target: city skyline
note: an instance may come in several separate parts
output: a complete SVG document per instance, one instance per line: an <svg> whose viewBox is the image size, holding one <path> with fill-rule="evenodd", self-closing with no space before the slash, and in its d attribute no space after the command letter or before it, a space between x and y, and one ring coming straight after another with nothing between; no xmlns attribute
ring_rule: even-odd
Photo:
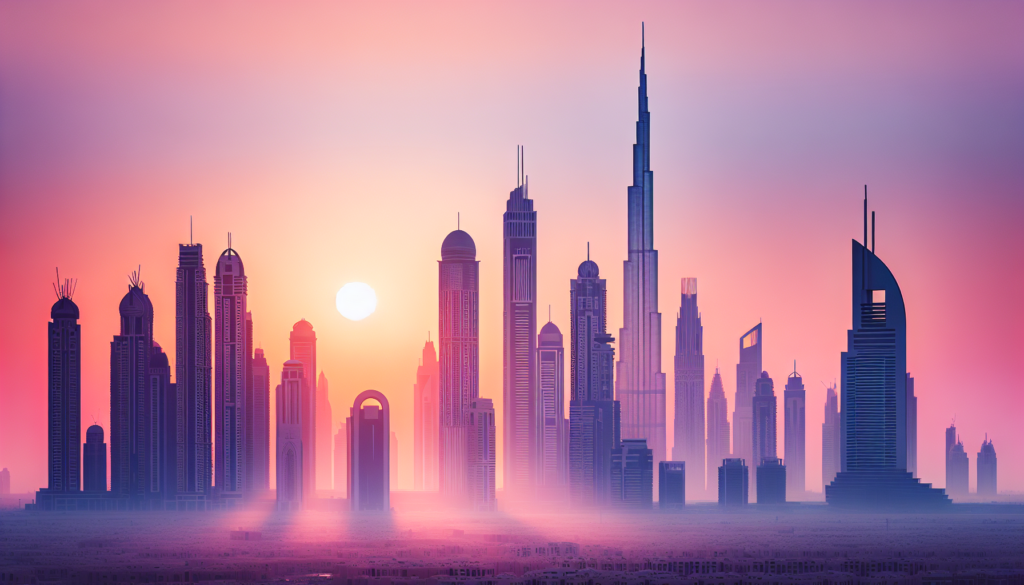
<svg viewBox="0 0 1024 585"><path fill-rule="evenodd" d="M123 292L123 266L133 266L141 259L147 270L163 275L159 278L148 278L157 310L156 332L163 331L165 335L173 331L173 305L168 296L168 280L173 280L172 272L173 260L167 261L168 251L153 253L153 245L173 250L174 244L185 241L184 226L189 211L197 211L197 223L203 226L197 232L196 241L218 242L227 228L235 232L236 236L247 239L247 273L260 275L259 333L256 333L266 346L270 363L275 365L271 373L272 378L277 374L276 365L285 360L287 353L281 353L281 339L284 336L279 313L287 313L291 322L304 315L317 323L323 339L332 338L334 363L323 369L340 381L337 391L332 383L332 401L338 400L335 396L352 396L358 389L384 388L389 395L393 392L405 392L415 370L416 351L406 352L406 345L414 346L413 340L405 340L403 335L397 341L401 347L388 349L394 363L387 368L404 369L399 365L406 363L402 376L402 384L392 383L385 367L365 358L364 350L353 346L352 338L362 338L364 343L379 352L384 348L378 334L370 327L345 323L334 313L320 308L319 297L312 294L319 289L329 289L315 281L308 291L297 293L291 300L283 294L279 284L272 282L280 268L281 253L269 253L266 244L258 242L259 224L251 215L243 220L234 220L249 227L231 225L231 222L218 219L218 204L215 200L210 210L201 209L191 195L185 194L187 204L169 203L169 213L160 213L171 221L177 219L177 225L157 225L149 242L140 243L138 250L114 251L115 256L108 258L116 279L110 275L106 267L98 268L80 254L94 252L98 249L94 243L102 240L103 235L83 230L83 227L71 227L71 232L87 243L82 247L84 250L56 249L51 243L39 247L47 256L29 255L47 266L32 267L4 253L4 266L25 275L25 283L37 283L24 295L17 291L4 292L8 305L30 315L40 316L39 304L35 297L42 297L42 292L49 285L42 275L43 271L50 271L55 263L83 279L82 295L83 307L88 307L87 314L89 319L86 334L85 363L83 364L83 396L82 426L93 416L109 432L109 421L106 420L102 405L110 399L106 395L105 353L95 340L104 339L106 344L116 331L110 320L110 306L114 303L108 291L118 288ZM932 437L935 436L935 429L941 429L947 423L949 411L955 411L972 422L963 442L972 447L980 442L983 431L989 431L998 445L1019 444L1019 432L1002 421L1004 415L996 411L984 416L980 410L971 414L971 405L956 403L952 388L957 385L963 386L968 379L956 373L960 371L953 365L941 365L939 358L948 350L938 341L926 341L930 330L933 333L926 320L938 307L937 296L928 290L930 285L939 281L939 274L948 271L948 265L941 270L922 260L932 256L932 250L926 252L918 249L919 244L912 244L914 237L924 236L922 242L935 242L939 236L948 237L948 226L941 217L930 216L930 226L919 223L923 220L914 218L910 203L914 202L912 193L908 194L905 184L897 181L880 184L876 192L883 194L875 197L876 203L893 206L900 211L898 216L890 211L885 215L886 221L901 224L901 233L886 233L881 248L886 250L886 259L900 265L901 285L903 285L908 299L908 320L911 321L907 336L913 338L908 342L909 368L921 383L917 386L921 406L921 426L918 432L921 440L921 474L926 480L941 486L941 468L937 467ZM817 428L813 415L820 413L824 393L817 380L831 380L839 375L835 357L838 344L833 341L823 343L831 348L828 351L818 351L802 344L796 337L821 338L820 331L828 329L825 339L834 339L837 330L842 331L847 325L833 326L846 319L845 310L831 312L820 310L820 305L813 305L811 313L823 318L825 326L819 328L800 327L801 323L787 324L781 316L790 307L789 302L805 303L811 295L798 290L786 290L787 299L777 304L757 300L757 294L728 288L733 281L709 270L706 265L680 267L680 257L695 263L716 261L721 263L740 262L743 269L743 260L737 260L738 256L730 255L730 248L721 244L721 239L710 239L708 252L687 251L687 247L678 244L678 238L662 227L659 231L659 247L663 256L674 255L672 268L667 267L663 259L661 270L664 273L662 281L671 285L675 279L685 274L696 274L707 286L702 285L702 310L707 338L705 354L723 364L726 375L722 383L729 389L726 395L730 403L735 382L729 374L736 359L734 346L736 332L744 329L732 322L732 317L727 315L726 302L731 312L742 313L742 320L748 323L762 317L767 327L770 326L772 343L764 350L775 357L766 357L765 369L780 372L795 355L802 364L809 364L801 369L808 379L808 424L812 429ZM494 388L494 369L495 339L494 337L494 276L499 270L500 255L493 255L496 244L489 235L486 241L481 237L487 230L493 231L495 216L492 212L482 213L481 208L468 206L464 199L456 199L446 209L445 217L455 215L456 209L461 206L462 220L479 239L483 271L481 273L481 377L486 380L489 388ZM655 222L667 222L669 217L679 217L672 210L686 210L687 215L703 206L706 212L711 190L672 188L685 174L676 164L668 164L667 150L659 147L657 140L664 141L673 126L652 130L652 141L655 143L654 160L659 171L659 209L665 215L656 217ZM3 351L3 371L10 373L18 383L4 382L1 391L5 405L12 405L8 412L15 408L31 414L28 417L37 425L41 419L39 396L14 396L15 388L39 388L39 372L45 372L44 368L38 368L40 357L6 344ZM547 244L553 250L545 256L545 265L550 261L551 267L542 266L538 276L538 296L541 303L552 302L555 322L565 322L567 313L562 284L572 268L568 269L557 257L560 253L549 244L554 241L551 235ZM1006 241L1015 242L1016 240L1002 240L1001 238L1011 236L984 236L981 242L959 239L961 245L966 246L952 261L963 263L959 256L978 249L988 250L999 258L998 264L1011 265L1018 258L1020 246L1007 245ZM607 238L592 237L599 235L597 232L587 239L591 239L603 258L606 258L605 264L619 257L623 231L614 220L602 220L594 224L607 232ZM337 279L337 283L331 283L334 290L344 281L362 278L386 294L398 282L378 271L375 277L349 277L347 273L368 273L367 267L357 263L345 267L350 261L343 254L336 261L344 266L338 270L347 274L332 275L328 279ZM624 89L629 89L635 74L636 33L631 27L629 42L616 49L624 52L621 64L615 66L629 74L619 75L618 85L623 85L622 80L626 81ZM551 219L542 224L550 230L560 219L564 220L564 210L558 207L563 204L559 199L572 199L568 196L558 195L558 188L564 188L566 179L549 182L545 196L551 199ZM671 61L683 59L684 53L671 54L669 51L656 49L658 43L668 43L664 33L648 37L648 58L655 59L660 67L673 68ZM849 210L857 205L855 193L860 177L845 180L845 187L832 186L827 191L829 200L846 201L837 205ZM16 466L6 458L0 464L18 472L14 475L14 483L23 489L41 485L39 479L42 473L30 471L35 464L27 467L19 461ZM1003 340L1003 344L987 341L982 336L970 336L974 339L977 337L985 351L995 348L988 356L1000 357L1019 355L1019 342L1004 343L1012 337L994 335L993 340ZM609 332L618 329L617 322L620 318L616 309L622 303L614 297L617 290L622 290L614 268L608 269L609 308ZM1020 456L1004 446L1000 457L1004 459L999 485L1012 489L1021 484L1014 474L1014 462ZM661 90L650 92L660 118L677 116L684 107L672 104L673 93ZM393 321L403 298L390 293L389 303L381 305L380 315L367 322L379 328ZM551 174L552 166L558 159L552 155L547 145L539 144L538 153L532 160L537 161L537 170L530 173ZM995 392L989 387L1019 388L1019 383L1007 380L1008 383L993 383L994 378L1002 375L997 367L995 373L986 373L988 382L971 380L971 384L980 386L979 392ZM14 225L4 240L4 252L15 249L14 237L28 242L37 242L38 238L26 237L27 232ZM636 103L623 108L609 109L609 120L613 115L617 125L625 121L627 130L634 122L630 118ZM809 274L824 275L816 280L826 280L830 273L816 266L815 262L807 260L815 257L814 253L797 257L802 266L814 269ZM988 326L988 330L1003 331L1006 330L995 324L988 324L983 317L976 325L958 325L961 338L964 333ZM24 216L31 220L32 202L15 203L4 196L3 209L26 210ZM22 330L19 316L7 311L3 313L4 330ZM8 431L0 431L0 456L10 459L9 446L14 444ZM817 442L813 433L808 438L808 474L816 475L811 463L820 460L812 449ZM624 145L629 143L628 130L626 139L607 140L609 149L616 152L616 157L622 158ZM808 237L813 235L825 249L835 248L829 237L809 227ZM660 80L658 76L651 77L652 86L670 87L671 69L667 69ZM621 193L609 188L609 209L621 209ZM828 204L816 208L821 213L818 221L828 222L836 219L838 214L831 213ZM772 203L782 209L792 212L798 199L782 199ZM291 238L305 249L319 242L314 236ZM25 364L35 364L25 368L29 372L19 373L9 366L7 360L19 360ZM620 186L628 177L628 166L624 175L622 165L616 162L615 175ZM25 186L17 181L25 175L9 175L4 184L9 188ZM665 352L671 352L671 345L662 336L662 360L664 364L672 363ZM488 197L501 199L502 189L481 189ZM788 242L782 242L782 256L794 257L793 249ZM25 430L20 422L5 419L3 427ZM413 319L410 327L414 325L423 331L433 328L429 324L421 327L420 323L426 319ZM32 446L38 439L30 439L28 452L38 460L38 449ZM766 272L780 271L785 263L766 265ZM1009 281L1008 291L1019 290L1019 277ZM967 362L983 349L968 348ZM1001 202L997 199L981 199L983 207L987 203L990 207ZM507 160L507 150L494 154L494 160ZM1011 313L1007 327L1019 323L1019 312L1016 317ZM399 436L404 449L411 444L409 436ZM742 211L736 227L727 232L744 226L746 220ZM514 144L515 140L534 144L534 139L525 140L514 138L505 141L507 144ZM727 349L717 339L728 337L732 340ZM1010 397L1010 406L1003 410L1015 411L1013 400L1019 400L1016 396ZM24 330L38 337L38 328L25 327ZM412 281L419 277L419 272L405 272ZM971 222L975 211L967 210L967 218L961 221ZM85 193L94 187L89 183L76 193ZM993 304L1016 312L1008 303ZM831 294L829 284L821 294L825 298ZM989 292L984 286L978 289L989 296L1000 293ZM175 364L176 357L173 351L168 351L168 357ZM838 289L847 276L837 276ZM872 176L863 180L873 184L879 184ZM485 391L486 397L497 398L493 391ZM717 229L723 229L722 221L713 221ZM856 225L844 231L856 235ZM666 290L662 291L664 298L673 298ZM705 380L709 378L710 368L705 369ZM31 430L24 435L38 434L38 430ZM995 359L996 363L1008 363L1008 360ZM214 261L209 255L204 260L209 263ZM402 462L411 461L411 458L403 456ZM495 401L496 409L500 409L500 401ZM442 234L447 230L430 230ZM368 222L380 227L379 221ZM407 474L405 463L401 474ZM992 283L991 277L981 282ZM1010 210L1016 212L1017 207L1011 205ZM673 411L670 406L667 415L671 416ZM250 262L260 266L250 268ZM573 238L583 241L576 233ZM841 306L843 294L838 295ZM804 203L812 202L812 199L804 199ZM65 236L57 236L57 243ZM415 340L422 340L422 332ZM436 247L431 251L436 258ZM409 235L418 241L421 237ZM329 305L330 290L326 296ZM574 194L580 187L570 190ZM954 372L947 377L944 372ZM248 242L253 244L251 253ZM297 260L301 267L304 260ZM430 312L426 311L425 316L429 318ZM494 181L498 184L509 181ZM165 340L165 349L170 344ZM910 268L917 264L920 268ZM29 482L21 487L21 482ZM342 399L341 404L349 403ZM364 250L364 248L354 248L355 250Z"/></svg>

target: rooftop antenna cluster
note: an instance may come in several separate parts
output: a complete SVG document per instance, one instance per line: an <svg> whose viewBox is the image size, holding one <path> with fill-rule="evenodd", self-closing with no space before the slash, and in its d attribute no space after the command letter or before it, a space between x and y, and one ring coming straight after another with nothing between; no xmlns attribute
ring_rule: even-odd
<svg viewBox="0 0 1024 585"><path fill-rule="evenodd" d="M58 299L59 300L72 300L77 286L77 279L65 279L62 283L59 274L59 268L56 268L57 281L53 286Z"/></svg>

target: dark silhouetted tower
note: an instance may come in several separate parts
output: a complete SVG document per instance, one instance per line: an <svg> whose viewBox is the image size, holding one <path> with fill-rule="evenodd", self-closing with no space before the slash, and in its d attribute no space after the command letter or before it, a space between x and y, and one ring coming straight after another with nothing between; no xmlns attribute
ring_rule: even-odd
<svg viewBox="0 0 1024 585"><path fill-rule="evenodd" d="M252 424L248 438L252 449L251 492L265 492L269 490L270 468L270 394L269 390L270 380L270 369L262 348L256 348L252 362L252 382L251 386Z"/></svg>
<svg viewBox="0 0 1024 585"><path fill-rule="evenodd" d="M414 489L419 490L434 491L438 490L438 465L439 417L440 419L438 386L439 380L439 366L434 344L428 340L423 348L414 390Z"/></svg>
<svg viewBox="0 0 1024 585"><path fill-rule="evenodd" d="M215 269L214 290L215 395L216 440L215 477L216 490L221 498L240 498L247 489L245 482L246 445L245 402L246 397L248 332L247 321L247 279L242 261L236 251L230 247L230 233L229 246L220 256Z"/></svg>
<svg viewBox="0 0 1024 585"><path fill-rule="evenodd" d="M303 392L309 394L302 397L302 424L303 460L302 464L303 478L304 500L311 501L316 498L316 426L317 422L316 397L316 335L311 324L306 319L302 319L294 325L290 335L290 359L302 362L305 381Z"/></svg>
<svg viewBox="0 0 1024 585"><path fill-rule="evenodd" d="M769 377L767 372L762 372L760 377L755 381L755 393L752 401L753 423L752 421L753 456L758 468L766 459L773 459L777 457L777 401L773 389L773 380ZM754 478L755 493L759 493L756 488L756 474Z"/></svg>
<svg viewBox="0 0 1024 585"><path fill-rule="evenodd" d="M470 403L467 431L468 442L467 447L467 488L470 501L474 508L480 510L489 510L494 508L496 500L496 485L495 481L496 461L496 425L494 409L491 399L477 398Z"/></svg>
<svg viewBox="0 0 1024 585"><path fill-rule="evenodd" d="M997 493L997 459L995 450L992 441L988 440L987 433L977 457L977 494L980 496L995 496Z"/></svg>
<svg viewBox="0 0 1024 585"><path fill-rule="evenodd" d="M98 425L92 425L87 430L84 447L83 476L84 482L83 491L90 492L107 492L107 446L104 440L104 430Z"/></svg>
<svg viewBox="0 0 1024 585"><path fill-rule="evenodd" d="M960 498L969 494L969 459L962 443L956 433L956 427L951 425L946 431L946 441L948 448L946 456L946 493L951 497Z"/></svg>
<svg viewBox="0 0 1024 585"><path fill-rule="evenodd" d="M822 427L822 482L823 488L832 482L841 467L841 423L839 418L838 401L835 385L831 385L827 390L824 412L824 421Z"/></svg>
<svg viewBox="0 0 1024 585"><path fill-rule="evenodd" d="M348 495L352 511L372 510L385 511L390 510L390 439L390 413L388 400L382 393L375 390L366 390L356 397L346 422L348 433L349 455L348 459L349 467ZM378 405L363 405L366 400L376 400Z"/></svg>
<svg viewBox="0 0 1024 585"><path fill-rule="evenodd" d="M159 457L149 457L159 446L153 444L152 430L159 427L159 396L150 391L150 361L153 350L153 305L143 289L137 274L133 274L132 283L119 305L120 335L114 336L111 346L110 377L110 416L111 492L114 496L139 500L158 496L161 490L159 479Z"/></svg>
<svg viewBox="0 0 1024 585"><path fill-rule="evenodd" d="M692 496L704 492L705 446L703 330L697 302L697 278L683 278L681 284L681 303L676 326L676 351L674 361L675 391L675 412L673 460L688 462L690 472L687 477L687 490Z"/></svg>
<svg viewBox="0 0 1024 585"><path fill-rule="evenodd" d="M653 503L653 454L643 439L623 439L611 453L611 503L616 506L632 508L651 508Z"/></svg>
<svg viewBox="0 0 1024 585"><path fill-rule="evenodd" d="M720 506L730 507L747 505L749 489L749 472L744 460L736 458L726 458L718 469L718 501Z"/></svg>
<svg viewBox="0 0 1024 585"><path fill-rule="evenodd" d="M152 399L151 404L158 409L151 414L156 423L150 430L151 435L150 452L148 456L151 460L150 469L151 476L150 485L158 487L164 500L174 500L177 482L176 472L177 468L177 403L176 384L171 383L171 369L168 357L154 340L149 361L149 393Z"/></svg>
<svg viewBox="0 0 1024 585"><path fill-rule="evenodd" d="M723 384L719 369L717 368L711 384L707 401L707 494L718 494L718 469L724 459L730 456L730 427L727 411L728 407Z"/></svg>
<svg viewBox="0 0 1024 585"><path fill-rule="evenodd" d="M276 407L276 485L277 505L279 510L297 510L302 508L306 493L303 484L307 476L303 468L307 460L303 455L304 447L302 418L309 409L303 402L310 400L311 393L306 388L307 383L302 362L297 360L288 360L283 364L281 384L277 386Z"/></svg>
<svg viewBox="0 0 1024 585"><path fill-rule="evenodd" d="M908 373L906 377L907 399L907 471L917 476L917 398L914 391L914 378Z"/></svg>
<svg viewBox="0 0 1024 585"><path fill-rule="evenodd" d="M58 300L51 308L51 321L48 326L48 492L55 494L80 492L81 434L80 430L81 408L81 327L78 323L79 309L72 300L75 284L66 279L57 289ZM47 505L37 498L38 503Z"/></svg>
<svg viewBox="0 0 1024 585"><path fill-rule="evenodd" d="M617 365L616 397L622 404L622 438L646 439L657 461L666 460L665 374L661 372L661 315L658 311L658 253L653 244L653 175L650 164L650 116L647 93L647 77L645 69L645 48L642 43L638 105L638 120L636 124L636 142L633 147L633 183L628 189L628 259L624 262L623 325L619 334L620 359Z"/></svg>
<svg viewBox="0 0 1024 585"><path fill-rule="evenodd" d="M180 507L187 509L203 509L210 494L212 477L211 380L211 320L208 310L208 289L201 244L180 244L176 288L176 340L175 379L177 399L175 418L178 422L176 437L176 498Z"/></svg>
<svg viewBox="0 0 1024 585"><path fill-rule="evenodd" d="M781 504L786 502L787 484L787 470L782 460L776 457L770 457L764 459L758 466L756 470L757 484L757 504Z"/></svg>
<svg viewBox="0 0 1024 585"><path fill-rule="evenodd" d="M686 463L679 461L664 461L659 463L659 508L679 507L685 505L686 493L685 479L686 475Z"/></svg>
<svg viewBox="0 0 1024 585"><path fill-rule="evenodd" d="M441 494L447 497L460 499L467 497L467 429L470 405L479 397L479 263L476 259L475 243L467 232L457 230L448 234L442 245L439 266L439 339L440 343L439 386L440 429L439 458L439 486Z"/></svg>
<svg viewBox="0 0 1024 585"><path fill-rule="evenodd" d="M619 446L619 403L613 399L614 350L610 344L615 340L606 333L606 280L599 278L598 264L588 259L578 267L578 277L570 282L571 332L571 363L569 465L570 504L574 506L588 506L607 503L610 499L611 451Z"/></svg>
<svg viewBox="0 0 1024 585"><path fill-rule="evenodd" d="M546 495L562 494L567 482L567 468L568 446L565 441L567 433L564 406L564 360L563 337L559 328L550 321L541 328L537 343L537 376L541 419L540 446L540 464L541 474L540 483L545 490Z"/></svg>
<svg viewBox="0 0 1024 585"><path fill-rule="evenodd" d="M517 187L510 193L503 218L503 307L504 477L505 493L515 498L533 497L540 475L541 428L542 423L537 394L536 348L537 316L536 296L537 284L537 215L529 198L521 157L517 157Z"/></svg>
<svg viewBox="0 0 1024 585"><path fill-rule="evenodd" d="M786 486L788 499L793 500L802 498L805 490L806 446L806 426L805 409L806 397L802 378L796 371L796 365L794 361L794 372L789 376L784 392L784 431L786 470Z"/></svg>
<svg viewBox="0 0 1024 585"><path fill-rule="evenodd" d="M732 455L750 462L755 469L759 462L754 456L752 431L753 427L753 397L755 393L755 383L762 371L762 355L763 337L762 324L759 323L742 336L739 341L740 358L737 368L736 390L732 423L733 440L732 445Z"/></svg>

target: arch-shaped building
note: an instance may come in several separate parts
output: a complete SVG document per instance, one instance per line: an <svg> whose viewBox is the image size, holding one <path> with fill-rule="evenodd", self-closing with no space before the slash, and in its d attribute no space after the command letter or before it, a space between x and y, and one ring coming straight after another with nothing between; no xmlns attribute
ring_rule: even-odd
<svg viewBox="0 0 1024 585"><path fill-rule="evenodd" d="M383 393L371 389L363 392L356 397L347 420L348 442L349 455L348 494L352 510L375 510L386 511L390 510L390 480L389 476L390 464L390 410L388 401ZM373 399L379 402L379 406L373 405L363 406L363 402Z"/></svg>

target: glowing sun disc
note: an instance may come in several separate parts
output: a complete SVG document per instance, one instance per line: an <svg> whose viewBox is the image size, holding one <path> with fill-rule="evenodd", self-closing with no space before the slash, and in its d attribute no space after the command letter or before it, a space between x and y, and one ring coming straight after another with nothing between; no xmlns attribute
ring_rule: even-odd
<svg viewBox="0 0 1024 585"><path fill-rule="evenodd" d="M377 304L377 298L375 292L369 285L359 282L352 282L344 285L338 292L336 296L336 306L341 315L352 321L358 321L366 318L375 311Z"/></svg>

